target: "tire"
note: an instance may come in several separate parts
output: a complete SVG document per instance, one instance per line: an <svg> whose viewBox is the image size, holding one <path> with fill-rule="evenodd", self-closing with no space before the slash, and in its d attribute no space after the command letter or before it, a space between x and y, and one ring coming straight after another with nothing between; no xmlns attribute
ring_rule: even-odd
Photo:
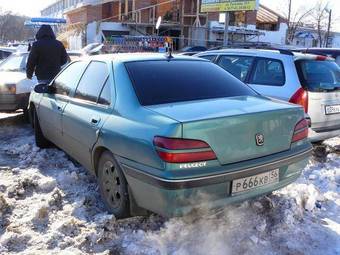
<svg viewBox="0 0 340 255"><path fill-rule="evenodd" d="M101 156L98 165L98 183L100 191L101 196L106 207L109 212L115 215L116 218L125 218L130 217L130 205L128 189L128 185L124 175L119 165L112 154L106 150Z"/></svg>
<svg viewBox="0 0 340 255"><path fill-rule="evenodd" d="M40 124L38 118L36 111L34 111L33 116L34 130L36 146L40 148L46 148L50 147L51 144L49 140L45 138L41 130Z"/></svg>
<svg viewBox="0 0 340 255"><path fill-rule="evenodd" d="M24 120L26 123L30 123L29 111L26 107L24 110L23 108L23 116Z"/></svg>

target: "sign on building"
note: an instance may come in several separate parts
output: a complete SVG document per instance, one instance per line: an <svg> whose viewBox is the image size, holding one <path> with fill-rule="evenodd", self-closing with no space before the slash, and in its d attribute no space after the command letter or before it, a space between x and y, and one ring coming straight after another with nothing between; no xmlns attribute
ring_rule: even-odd
<svg viewBox="0 0 340 255"><path fill-rule="evenodd" d="M201 12L223 12L242 11L250 11L257 10L259 6L259 0L202 0L201 5Z"/></svg>

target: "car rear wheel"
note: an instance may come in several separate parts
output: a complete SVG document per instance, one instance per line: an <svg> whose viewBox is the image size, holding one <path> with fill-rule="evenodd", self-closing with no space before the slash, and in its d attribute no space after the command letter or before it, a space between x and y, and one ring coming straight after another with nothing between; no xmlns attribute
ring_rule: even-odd
<svg viewBox="0 0 340 255"><path fill-rule="evenodd" d="M24 110L23 108L23 117L25 122L30 123L29 111L26 107Z"/></svg>
<svg viewBox="0 0 340 255"><path fill-rule="evenodd" d="M128 190L128 185L124 175L113 155L109 152L105 151L102 155L99 161L98 168L98 182L100 190L101 195L103 199L105 205L109 212L114 214L116 218L125 218L130 216L130 206Z"/></svg>
<svg viewBox="0 0 340 255"><path fill-rule="evenodd" d="M46 148L50 147L51 144L49 140L45 138L41 130L40 124L38 118L36 111L34 111L33 116L34 130L36 146L37 146L40 148Z"/></svg>

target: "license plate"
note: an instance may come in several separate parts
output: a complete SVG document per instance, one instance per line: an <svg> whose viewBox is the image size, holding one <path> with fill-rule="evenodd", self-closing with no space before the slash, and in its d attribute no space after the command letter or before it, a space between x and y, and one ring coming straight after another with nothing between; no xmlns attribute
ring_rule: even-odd
<svg viewBox="0 0 340 255"><path fill-rule="evenodd" d="M325 106L325 111L326 115L335 114L336 114L340 113L340 105L328 105L330 106Z"/></svg>
<svg viewBox="0 0 340 255"><path fill-rule="evenodd" d="M279 182L279 169L276 169L260 174L248 177L237 179L232 182L232 194L236 194L242 192L254 189L263 186Z"/></svg>

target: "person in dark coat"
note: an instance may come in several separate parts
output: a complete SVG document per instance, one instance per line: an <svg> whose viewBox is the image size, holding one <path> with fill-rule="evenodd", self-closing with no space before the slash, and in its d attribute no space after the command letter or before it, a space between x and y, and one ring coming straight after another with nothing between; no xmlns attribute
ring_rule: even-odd
<svg viewBox="0 0 340 255"><path fill-rule="evenodd" d="M50 25L42 25L36 35L36 42L34 42L31 48L26 67L26 74L28 79L32 79L33 73L37 76L38 81L41 83L49 83L59 72L62 66L67 63L68 57L65 49L62 43L56 39L55 35Z"/></svg>

